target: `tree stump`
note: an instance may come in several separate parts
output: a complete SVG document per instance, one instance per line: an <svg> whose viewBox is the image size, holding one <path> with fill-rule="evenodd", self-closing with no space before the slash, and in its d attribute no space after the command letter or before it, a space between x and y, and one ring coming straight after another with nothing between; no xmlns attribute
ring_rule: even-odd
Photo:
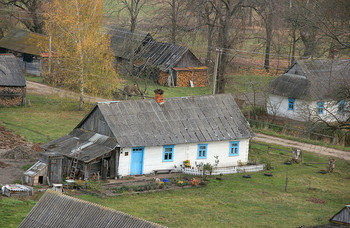
<svg viewBox="0 0 350 228"><path fill-rule="evenodd" d="M328 172L331 173L332 173L335 168L336 159L329 159L328 164Z"/></svg>

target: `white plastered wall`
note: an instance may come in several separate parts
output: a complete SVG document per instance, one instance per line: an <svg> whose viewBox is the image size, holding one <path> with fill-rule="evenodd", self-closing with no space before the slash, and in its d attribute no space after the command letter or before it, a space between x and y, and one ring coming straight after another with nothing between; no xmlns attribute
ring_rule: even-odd
<svg viewBox="0 0 350 228"><path fill-rule="evenodd" d="M249 139L242 139L240 140L233 140L213 142L207 142L183 144L174 145L174 157L172 162L163 162L163 146L149 147L145 147L144 151L143 174L148 174L153 173L153 170L164 169L175 169L175 165L178 169L182 163L186 160L190 160L191 166L195 166L195 162L200 163L209 163L213 165L215 164L215 156L219 156L218 158L219 162L218 167L224 167L233 166L237 165L238 161L246 163L248 161ZM120 160L118 172L119 172L118 176L125 176L130 175L131 158L132 154L132 148L122 148L123 153L120 156ZM207 159L198 159L197 156L198 148L198 144L207 144ZM229 156L230 148L230 141L239 141L239 156ZM124 156L127 151L128 156Z"/></svg>
<svg viewBox="0 0 350 228"><path fill-rule="evenodd" d="M301 121L323 120L327 122L334 122L338 120L345 120L349 114L348 112L342 113L338 113L338 106L336 102L328 101L324 102L324 110L323 114L316 114L317 101L307 101L299 99L295 99L294 110L288 110L288 99L289 98L270 94L267 103L267 111L269 115L275 115L280 117L284 117L296 120ZM348 105L347 103L347 108L349 108Z"/></svg>

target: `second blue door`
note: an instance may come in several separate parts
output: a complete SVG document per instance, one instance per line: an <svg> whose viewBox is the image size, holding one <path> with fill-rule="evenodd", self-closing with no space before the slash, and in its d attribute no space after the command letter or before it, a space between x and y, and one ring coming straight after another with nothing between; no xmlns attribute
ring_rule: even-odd
<svg viewBox="0 0 350 228"><path fill-rule="evenodd" d="M132 148L131 160L131 164L130 175L142 175L143 173L143 167L144 151L144 147L136 147Z"/></svg>

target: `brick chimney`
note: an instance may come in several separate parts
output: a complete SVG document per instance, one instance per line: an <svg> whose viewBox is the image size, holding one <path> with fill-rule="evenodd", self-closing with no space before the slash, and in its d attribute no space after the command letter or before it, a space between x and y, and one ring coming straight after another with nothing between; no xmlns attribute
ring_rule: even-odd
<svg viewBox="0 0 350 228"><path fill-rule="evenodd" d="M155 95L155 99L158 104L164 104L164 100L163 96L164 92L162 89L158 89L154 90Z"/></svg>

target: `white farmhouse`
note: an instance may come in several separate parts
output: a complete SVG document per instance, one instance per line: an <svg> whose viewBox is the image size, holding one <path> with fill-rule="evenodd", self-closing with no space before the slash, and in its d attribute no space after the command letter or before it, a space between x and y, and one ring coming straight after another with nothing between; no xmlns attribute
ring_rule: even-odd
<svg viewBox="0 0 350 228"><path fill-rule="evenodd" d="M349 118L349 102L342 93L350 89L350 60L299 60L285 73L274 79L270 84L270 93L267 102L267 112L271 115L288 118L300 121L311 121L315 120L328 122L345 121Z"/></svg>
<svg viewBox="0 0 350 228"><path fill-rule="evenodd" d="M219 94L206 96L167 98L162 105L153 99L108 102L98 103L92 110L71 133L42 146L47 151L42 156L42 161L53 167L48 170L57 170L56 176L48 174L49 178L57 179L57 175L69 174L71 159L79 152L79 162L78 167L83 177L89 177L98 171L104 178L114 178L131 175L151 174L155 170L174 169L179 168L185 160L190 160L191 166L202 162L215 164L215 155L219 160L219 167L236 166L239 161L248 162L249 141L253 134L248 123L235 102L234 97L230 94ZM55 168L55 164L62 164L62 169Z"/></svg>

